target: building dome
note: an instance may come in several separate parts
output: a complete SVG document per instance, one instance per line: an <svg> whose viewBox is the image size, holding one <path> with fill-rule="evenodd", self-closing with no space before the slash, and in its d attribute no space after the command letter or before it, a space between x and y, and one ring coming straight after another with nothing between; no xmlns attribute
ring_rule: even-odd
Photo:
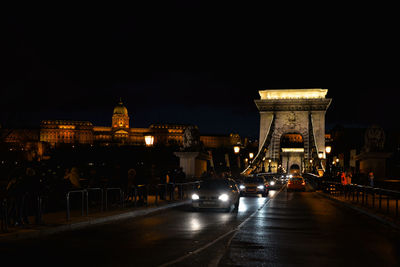
<svg viewBox="0 0 400 267"><path fill-rule="evenodd" d="M128 113L127 109L123 104L121 100L120 101L114 109L113 114L129 115L128 114Z"/></svg>

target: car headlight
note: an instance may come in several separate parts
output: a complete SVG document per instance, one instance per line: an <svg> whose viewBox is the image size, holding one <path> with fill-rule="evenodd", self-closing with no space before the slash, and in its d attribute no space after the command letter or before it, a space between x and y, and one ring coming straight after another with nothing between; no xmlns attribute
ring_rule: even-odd
<svg viewBox="0 0 400 267"><path fill-rule="evenodd" d="M242 191L243 189L244 191L245 187L244 185L240 185L239 187Z"/></svg>
<svg viewBox="0 0 400 267"><path fill-rule="evenodd" d="M229 197L227 194L222 194L219 196L219 200L223 201L225 201L223 202L228 201Z"/></svg>
<svg viewBox="0 0 400 267"><path fill-rule="evenodd" d="M272 181L270 183L271 186L275 185L275 183L276 182Z"/></svg>
<svg viewBox="0 0 400 267"><path fill-rule="evenodd" d="M261 186L257 186L258 189L264 189L264 185L259 185Z"/></svg>
<svg viewBox="0 0 400 267"><path fill-rule="evenodd" d="M193 194L192 196L192 200L199 200L199 196L197 194Z"/></svg>

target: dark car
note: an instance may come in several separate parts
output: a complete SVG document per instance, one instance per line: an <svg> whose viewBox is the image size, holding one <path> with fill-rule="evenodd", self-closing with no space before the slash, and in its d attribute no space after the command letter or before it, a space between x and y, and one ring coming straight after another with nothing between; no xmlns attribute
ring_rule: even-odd
<svg viewBox="0 0 400 267"><path fill-rule="evenodd" d="M211 208L224 209L229 212L233 206L237 211L239 204L240 193L236 183L233 179L227 178L218 178L212 179L205 180L200 184L192 195L192 207L196 210L203 208Z"/></svg>
<svg viewBox="0 0 400 267"><path fill-rule="evenodd" d="M246 177L239 186L241 195L258 194L262 194L263 198L267 196L269 191L269 184L265 178L261 176L255 176L251 177Z"/></svg>

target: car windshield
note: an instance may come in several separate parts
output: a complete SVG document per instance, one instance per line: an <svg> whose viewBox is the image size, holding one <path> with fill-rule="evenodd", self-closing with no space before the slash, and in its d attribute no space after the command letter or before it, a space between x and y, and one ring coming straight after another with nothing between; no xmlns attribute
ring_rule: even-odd
<svg viewBox="0 0 400 267"><path fill-rule="evenodd" d="M303 181L303 178L290 178L291 181Z"/></svg>
<svg viewBox="0 0 400 267"><path fill-rule="evenodd" d="M214 179L212 180L206 180L201 183L199 187L199 189L226 189L230 187L229 181L225 180Z"/></svg>
<svg viewBox="0 0 400 267"><path fill-rule="evenodd" d="M245 183L264 183L264 179L261 177L249 177L245 179L244 182Z"/></svg>

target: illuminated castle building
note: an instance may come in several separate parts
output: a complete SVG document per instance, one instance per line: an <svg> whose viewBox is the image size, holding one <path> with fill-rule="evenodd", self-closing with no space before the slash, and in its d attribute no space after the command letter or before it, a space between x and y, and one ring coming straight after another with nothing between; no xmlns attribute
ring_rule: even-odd
<svg viewBox="0 0 400 267"><path fill-rule="evenodd" d="M111 127L101 126L94 126L91 122L85 121L55 120L45 120L41 122L39 137L39 141L48 143L53 146L60 144L97 144L104 145L115 144L138 145L146 145L145 138L150 137L154 140L154 144L175 145L181 145L183 142L183 133L187 125L165 124L153 124L148 128L130 128L130 120L127 109L121 99L113 111ZM241 141L239 134L231 134L229 135L204 135L199 138L204 146L209 148L228 147L236 144Z"/></svg>

